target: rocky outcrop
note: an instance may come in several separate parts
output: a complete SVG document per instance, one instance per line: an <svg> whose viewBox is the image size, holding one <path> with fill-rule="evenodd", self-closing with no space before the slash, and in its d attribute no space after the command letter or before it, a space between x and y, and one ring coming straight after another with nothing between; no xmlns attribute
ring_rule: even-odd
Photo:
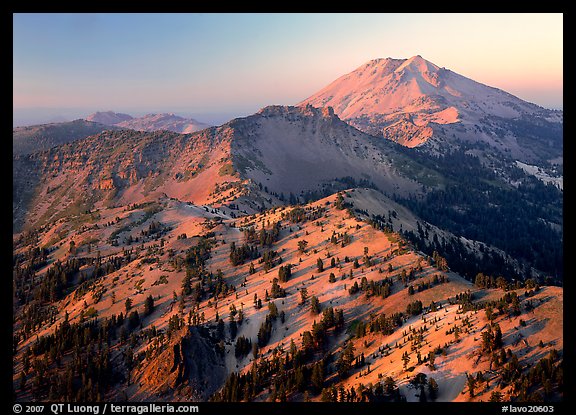
<svg viewBox="0 0 576 415"><path fill-rule="evenodd" d="M159 355L150 359L150 362L145 361L139 381L143 389L148 391L157 396L169 397L186 395L190 400L207 400L209 396L222 386L226 376L226 371L222 356L216 350L216 345L206 329L194 327L190 327L182 330L174 341Z"/></svg>

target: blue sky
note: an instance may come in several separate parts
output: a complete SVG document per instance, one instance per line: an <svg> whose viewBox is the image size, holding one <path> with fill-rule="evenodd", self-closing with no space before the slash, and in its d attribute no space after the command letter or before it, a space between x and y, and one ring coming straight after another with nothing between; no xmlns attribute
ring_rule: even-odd
<svg viewBox="0 0 576 415"><path fill-rule="evenodd" d="M337 78L371 59L382 57L407 58L419 54L427 60L483 83L503 89L526 100L551 108L562 108L562 89L563 23L562 14L15 14L13 18L13 103L15 111L34 110L48 112L107 110L134 112L220 113L247 115L268 104L294 105Z"/></svg>

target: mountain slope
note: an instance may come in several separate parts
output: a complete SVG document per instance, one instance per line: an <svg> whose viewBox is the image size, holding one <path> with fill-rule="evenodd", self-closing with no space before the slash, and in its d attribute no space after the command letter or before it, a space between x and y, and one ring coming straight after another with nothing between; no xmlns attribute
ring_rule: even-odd
<svg viewBox="0 0 576 415"><path fill-rule="evenodd" d="M430 240L413 231L412 240L424 251L438 250L457 263L461 273L472 279L478 270L489 269L511 279L521 279L546 274L560 282L563 274L562 247L562 192L551 186L546 187L517 167L503 163L484 166L471 150L457 148L441 157L419 152L362 132L342 121L327 107L266 107L253 115L187 135L163 131L148 133L128 130L104 133L46 151L14 158L13 209L15 232L32 229L64 217L75 216L95 208L153 201L163 195L183 201L222 207L231 215L253 214L278 205L316 200L340 190L353 187L371 187L398 202L425 220L452 235L447 239ZM468 252L482 247L469 244L460 238L484 243L498 249L478 258Z"/></svg>
<svg viewBox="0 0 576 415"><path fill-rule="evenodd" d="M114 130L119 128L102 123L94 122L79 119L74 121L68 122L38 125L22 127L18 127L13 130L13 139L12 146L13 155L19 155L28 154L39 151L84 138L101 132L105 130Z"/></svg>
<svg viewBox="0 0 576 415"><path fill-rule="evenodd" d="M485 143L502 153L507 153L523 162L548 160L562 155L562 112L549 110L524 101L502 90L484 85L427 61L420 56L415 56L409 59L376 59L341 77L299 104L309 104L318 107L331 106L340 117L363 131L383 136L408 147L421 146L433 137L453 145L456 138L464 141Z"/></svg>
<svg viewBox="0 0 576 415"><path fill-rule="evenodd" d="M87 371L85 381L74 371L71 394L58 398L71 401L85 397L80 393L99 393L104 400L215 400L230 401L303 400L388 401L418 401L418 373L437 380L437 401L488 400L493 392L499 392L504 400L527 399L527 392L542 392L545 382L527 374L537 362L557 351L550 367L559 366L563 354L562 319L563 290L559 287L513 286L498 288L481 283L475 286L443 266L441 257L429 258L417 252L396 232L377 229L359 220L333 195L310 204L277 208L241 219L164 197L150 204L101 208L84 216L84 226L78 232L71 221L64 220L38 230L35 243L47 250L31 250L30 237L23 236L15 241L15 331L14 383L19 386L28 349L37 358L47 357L41 374L34 364L25 376L31 388L15 386L17 400L48 400L50 390L35 378L49 375L51 384L65 385L74 354L104 367L109 376L97 378L98 371ZM494 342L494 355L485 349L482 332L490 332L497 323L502 330L501 343ZM550 369L550 398L558 399L559 381ZM509 379L509 368L528 379L519 389ZM469 392L466 374L490 380L478 382L475 393ZM237 252L246 243L259 253L250 258ZM53 345L60 345L61 359L54 358ZM289 265L290 275L273 281ZM55 270L67 277L52 279ZM110 347L92 347L102 340ZM395 209L382 200L382 209ZM64 342L66 335L79 340ZM250 340L247 348L238 344Z"/></svg>
<svg viewBox="0 0 576 415"><path fill-rule="evenodd" d="M115 125L121 122L128 121L134 118L130 115L122 113L117 113L112 111L108 111L102 112L99 111L90 115L86 119L87 121L91 121L100 123L108 125Z"/></svg>
<svg viewBox="0 0 576 415"><path fill-rule="evenodd" d="M390 145L361 132L343 122L329 109L316 109L310 106L300 107L271 106L263 109L253 116L231 124L236 133L232 142L233 159L237 168L247 177L265 185L271 191L283 194L305 192L320 191L338 179L350 177L358 181L372 182L382 191L391 193L395 191L402 193L417 192L420 187L415 181L401 173L395 165L394 157L400 158L400 154Z"/></svg>
<svg viewBox="0 0 576 415"><path fill-rule="evenodd" d="M221 166L229 156L229 145L213 128L191 136L164 131L148 133L126 130L105 132L76 142L29 155L14 158L13 212L15 229L19 229L24 223L31 227L62 217L88 210L93 207L117 203L123 204L138 203L165 193L183 200L192 200L201 203L207 202L214 187L225 182L236 182L239 178L232 177L233 171L220 172Z"/></svg>
<svg viewBox="0 0 576 415"><path fill-rule="evenodd" d="M287 198L291 192L298 196L311 193L330 194L354 182L372 182L382 190L402 194L419 191L420 186L393 166L406 159L392 148L394 144L375 139L343 123L332 113L307 107L269 107L252 116L234 120L219 127L212 127L190 135L181 135L164 131L150 133L130 131L107 132L70 145L61 146L47 151L14 158L14 215L16 223L40 224L73 206L91 206L95 203L137 203L157 193L197 203L221 203L238 198L258 184L261 188ZM268 194L266 207L274 204Z"/></svg>

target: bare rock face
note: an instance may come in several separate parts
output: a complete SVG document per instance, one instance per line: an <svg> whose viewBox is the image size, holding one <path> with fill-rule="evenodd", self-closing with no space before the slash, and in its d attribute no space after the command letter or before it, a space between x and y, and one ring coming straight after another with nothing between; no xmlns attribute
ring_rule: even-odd
<svg viewBox="0 0 576 415"><path fill-rule="evenodd" d="M210 338L206 336L206 331L195 327L191 327L189 333L182 339L180 347L183 368L181 372L181 382L189 382L189 386L206 400L211 395L221 386L227 374L225 368L223 361L223 357L215 350L215 344Z"/></svg>
<svg viewBox="0 0 576 415"><path fill-rule="evenodd" d="M101 180L100 178L98 185L98 189L103 190L110 190L115 188L116 187L113 178L102 178Z"/></svg>
<svg viewBox="0 0 576 415"><path fill-rule="evenodd" d="M217 352L214 340L210 337L207 329L195 327L189 327L180 332L181 336L174 340L169 347L158 356L152 360L150 364L144 368L138 381L144 391L152 396L171 397L176 398L180 397L196 401L206 401L223 383L227 375L223 361L223 357Z"/></svg>
<svg viewBox="0 0 576 415"><path fill-rule="evenodd" d="M386 191L418 191L415 183L400 173L394 166L393 156L398 152L389 142L376 138L356 129L340 119L331 107L317 108L310 105L301 106L271 106L264 108L254 115L231 123L234 133L231 143L233 160L238 171L256 183L265 183L268 189L277 193L286 195L304 192L320 192L324 189L333 186L337 180L346 177L353 178L357 183L363 180L372 182L380 189Z"/></svg>

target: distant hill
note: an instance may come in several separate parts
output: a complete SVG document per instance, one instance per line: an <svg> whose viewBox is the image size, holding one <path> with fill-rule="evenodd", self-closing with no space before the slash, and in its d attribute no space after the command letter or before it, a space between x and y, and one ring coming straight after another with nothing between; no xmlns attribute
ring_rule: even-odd
<svg viewBox="0 0 576 415"><path fill-rule="evenodd" d="M186 118L170 113L150 114L140 117L133 117L127 114L117 113L110 111L106 112L97 112L88 116L86 120L99 122L104 124L117 126L122 128L131 129L139 131L152 131L165 130L180 133L191 133L209 127L209 125L190 118Z"/></svg>
<svg viewBox="0 0 576 415"><path fill-rule="evenodd" d="M133 119L133 117L127 114L122 113L118 113L111 111L107 111L103 112L97 112L90 115L86 118L87 121L91 121L100 123L108 125L115 125L119 123Z"/></svg>
<svg viewBox="0 0 576 415"><path fill-rule="evenodd" d="M190 133L207 128L209 125L190 118L186 118L171 114L163 113L165 114L150 114L137 118L122 122L116 125L124 128L128 128L140 131L149 131L166 130L181 133Z"/></svg>
<svg viewBox="0 0 576 415"><path fill-rule="evenodd" d="M106 130L114 130L119 128L100 123L78 119L78 120L67 122L46 124L20 127L16 127L13 131L13 155L21 155L43 150L90 136Z"/></svg>

